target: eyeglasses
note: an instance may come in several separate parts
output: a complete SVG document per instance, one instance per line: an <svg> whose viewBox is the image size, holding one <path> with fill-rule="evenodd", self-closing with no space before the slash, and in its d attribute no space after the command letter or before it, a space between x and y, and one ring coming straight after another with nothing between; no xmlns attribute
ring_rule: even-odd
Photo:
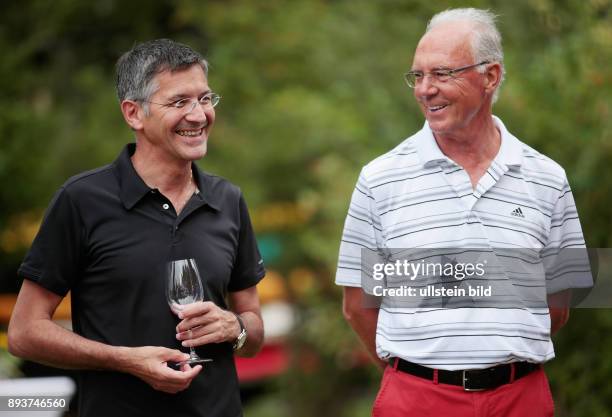
<svg viewBox="0 0 612 417"><path fill-rule="evenodd" d="M198 99L189 98L185 98L181 99L168 103L158 103L145 100L141 101L149 103L159 105L163 107L176 109L179 110L183 110L185 114L189 114L195 109L198 104L204 108L209 107L216 107L219 103L221 98L218 94L210 92L204 95Z"/></svg>
<svg viewBox="0 0 612 417"><path fill-rule="evenodd" d="M443 83L448 81L452 78L455 78L455 74L470 69L483 65L490 63L490 61L482 61L482 62L475 64L462 67L454 69L437 69L432 71L428 73L424 73L421 71L410 71L404 74L404 79L406 83L410 88L414 88L429 74L435 82Z"/></svg>

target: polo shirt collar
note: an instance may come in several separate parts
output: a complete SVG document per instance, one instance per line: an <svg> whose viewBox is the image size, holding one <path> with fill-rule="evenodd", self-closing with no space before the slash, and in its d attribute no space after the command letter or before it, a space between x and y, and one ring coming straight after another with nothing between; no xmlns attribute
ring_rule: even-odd
<svg viewBox="0 0 612 417"><path fill-rule="evenodd" d="M114 164L115 171L119 182L120 192L119 196L125 208L128 210L132 209L144 196L152 191L138 175L133 166L130 158L134 154L136 147L136 143L131 143L126 145L116 160Z"/></svg>
<svg viewBox="0 0 612 417"><path fill-rule="evenodd" d="M501 146L495 159L498 163L507 165L508 166L519 166L522 164L523 156L523 148L520 141L508 131L499 117L493 116L494 121L501 134Z"/></svg>
<svg viewBox="0 0 612 417"><path fill-rule="evenodd" d="M198 188L197 197L201 199L204 203L215 210L220 211L221 203L221 197L215 191L211 180L211 176L200 169L196 163L192 163L192 169L197 188Z"/></svg>
<svg viewBox="0 0 612 417"><path fill-rule="evenodd" d="M441 151L429 126L427 120L418 135L418 139L415 144L417 148L417 152L424 166L426 166L445 161L453 164L455 163Z"/></svg>
<svg viewBox="0 0 612 417"><path fill-rule="evenodd" d="M444 161L455 164L452 160L445 155L440 149L430 128L426 120L422 129L418 132L416 141L414 141L418 155L423 165L426 166ZM492 116L495 124L499 130L501 135L501 145L497 155L495 158L500 164L504 164L510 166L515 165L520 166L522 163L522 147L520 141L510 133L508 131L501 120L497 116Z"/></svg>
<svg viewBox="0 0 612 417"><path fill-rule="evenodd" d="M132 163L131 158L136 149L136 143L131 143L126 145L115 162L114 167L120 186L119 196L124 206L127 210L131 210L143 197L153 191L142 179L135 170ZM198 191L197 197L205 204L216 210L220 210L219 197L215 195L209 175L200 170L196 164L192 162L192 170Z"/></svg>

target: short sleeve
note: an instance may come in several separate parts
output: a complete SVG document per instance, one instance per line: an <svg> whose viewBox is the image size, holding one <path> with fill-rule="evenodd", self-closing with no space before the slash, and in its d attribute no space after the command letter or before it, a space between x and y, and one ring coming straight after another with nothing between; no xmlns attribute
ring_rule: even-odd
<svg viewBox="0 0 612 417"><path fill-rule="evenodd" d="M382 229L375 202L366 178L362 170L353 193L345 222L339 252L339 256L335 284L342 286L361 287L362 257L363 250L376 251L380 246L380 230Z"/></svg>
<svg viewBox="0 0 612 417"><path fill-rule="evenodd" d="M265 275L264 263L259 251L252 226L246 203L241 193L239 200L239 220L240 224L237 251L229 285L228 290L233 292L242 290L256 285Z"/></svg>
<svg viewBox="0 0 612 417"><path fill-rule="evenodd" d="M588 255L574 199L568 182L565 180L564 185L556 202L551 215L551 221L548 241L542 252L542 258L546 274L547 290L549 294L573 288L590 288L593 284Z"/></svg>
<svg viewBox="0 0 612 417"><path fill-rule="evenodd" d="M78 211L65 188L63 186L55 195L47 209L40 228L24 260L18 270L18 276L28 279L61 296L66 295L79 275L79 271L82 264L83 242L83 229Z"/></svg>

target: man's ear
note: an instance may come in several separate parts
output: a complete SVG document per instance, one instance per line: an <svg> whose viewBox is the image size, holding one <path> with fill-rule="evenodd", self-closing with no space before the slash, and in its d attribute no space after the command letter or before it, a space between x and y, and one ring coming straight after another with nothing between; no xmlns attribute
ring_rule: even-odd
<svg viewBox="0 0 612 417"><path fill-rule="evenodd" d="M136 102L131 100L123 100L120 105L123 116L127 124L135 131L141 130L143 126L142 120L145 116L144 111L140 105Z"/></svg>
<svg viewBox="0 0 612 417"><path fill-rule="evenodd" d="M484 86L487 93L492 93L497 87L501 81L502 73L502 66L498 63L487 64L487 68L485 74L484 81L485 85Z"/></svg>

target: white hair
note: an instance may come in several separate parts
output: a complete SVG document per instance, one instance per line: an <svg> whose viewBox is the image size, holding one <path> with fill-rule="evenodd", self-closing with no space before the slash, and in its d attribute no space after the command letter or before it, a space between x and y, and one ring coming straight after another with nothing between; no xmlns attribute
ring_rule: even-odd
<svg viewBox="0 0 612 417"><path fill-rule="evenodd" d="M474 28L470 41L472 53L475 63L486 61L500 63L502 70L501 79L493 95L493 102L497 101L499 89L505 77L505 70L503 60L502 40L501 35L495 24L497 16L488 10L472 8L459 8L446 10L437 14L432 17L427 26L425 34L442 23L461 21L466 21L472 24ZM478 70L484 73L484 67L479 67Z"/></svg>

